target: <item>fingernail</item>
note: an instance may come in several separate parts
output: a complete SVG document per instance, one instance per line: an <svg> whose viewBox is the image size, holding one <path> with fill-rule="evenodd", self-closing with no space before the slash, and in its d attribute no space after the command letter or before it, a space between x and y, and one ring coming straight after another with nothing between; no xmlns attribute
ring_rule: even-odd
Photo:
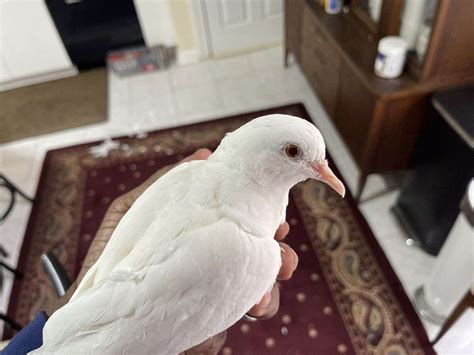
<svg viewBox="0 0 474 355"><path fill-rule="evenodd" d="M282 247L280 247L281 252L284 254L286 253L286 250Z"/></svg>

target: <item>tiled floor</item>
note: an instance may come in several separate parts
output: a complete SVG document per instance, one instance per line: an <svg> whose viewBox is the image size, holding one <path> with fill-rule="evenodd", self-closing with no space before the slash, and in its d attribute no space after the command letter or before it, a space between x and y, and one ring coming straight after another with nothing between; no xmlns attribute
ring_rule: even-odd
<svg viewBox="0 0 474 355"><path fill-rule="evenodd" d="M0 170L32 195L35 191L45 152L53 148L102 139L106 137L174 126L216 118L239 112L248 111L294 102L303 102L317 125L323 133L329 150L353 192L358 176L358 170L340 137L335 130L318 100L313 93L297 65L293 65L287 69L283 68L282 48L278 47L222 60L208 61L182 67L175 67L167 71L145 74L127 78L120 78L111 74L109 81L109 120L104 123L23 140L0 147ZM426 279L433 264L433 258L416 248L407 246L404 242L404 236L388 211L396 197L396 191L361 204L361 209L409 295ZM20 199L12 214L1 227L1 245L8 245L10 253L9 263L16 264L30 208L29 203ZM370 176L364 196L370 196L385 189L384 181L378 176ZM1 295L0 311L6 311L12 281L6 273L7 282ZM435 334L438 328L430 324L425 324L430 334Z"/></svg>

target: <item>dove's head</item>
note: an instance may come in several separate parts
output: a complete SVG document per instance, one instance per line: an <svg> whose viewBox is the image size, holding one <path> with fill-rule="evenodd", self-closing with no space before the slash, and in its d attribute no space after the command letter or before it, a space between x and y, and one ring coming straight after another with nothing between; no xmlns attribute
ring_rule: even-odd
<svg viewBox="0 0 474 355"><path fill-rule="evenodd" d="M211 159L217 159L236 169L240 170L242 174L247 176L260 185L270 185L281 184L286 187L290 187L301 181L311 178L317 179L329 185L343 197L345 193L345 189L342 183L329 168L326 158L326 150L323 138L318 129L310 122L300 118L288 115L276 114L256 118L225 137Z"/></svg>

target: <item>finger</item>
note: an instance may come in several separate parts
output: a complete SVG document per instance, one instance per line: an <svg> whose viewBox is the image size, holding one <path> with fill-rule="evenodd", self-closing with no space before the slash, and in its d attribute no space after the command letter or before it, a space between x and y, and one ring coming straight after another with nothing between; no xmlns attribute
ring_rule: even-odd
<svg viewBox="0 0 474 355"><path fill-rule="evenodd" d="M265 310L270 304L272 299L271 295L271 291L267 293L261 298L261 299L258 304L254 306L251 310L255 311L254 312L254 314L260 310ZM263 313L259 315L263 315Z"/></svg>
<svg viewBox="0 0 474 355"><path fill-rule="evenodd" d="M202 343L191 348L180 354L181 355L213 355L217 354L224 344L226 339L226 330L208 339Z"/></svg>
<svg viewBox="0 0 474 355"><path fill-rule="evenodd" d="M287 280L291 277L297 266L298 262L298 257L296 253L289 245L285 243L279 242L280 246L282 263L281 267L277 276L277 280Z"/></svg>
<svg viewBox="0 0 474 355"><path fill-rule="evenodd" d="M194 160L205 160L213 153L208 149L205 148L201 148L189 156L180 161L178 164L180 163L187 162Z"/></svg>
<svg viewBox="0 0 474 355"><path fill-rule="evenodd" d="M285 221L282 225L280 225L275 234L275 238L277 241L281 241L282 240L288 235L290 228L289 224Z"/></svg>
<svg viewBox="0 0 474 355"><path fill-rule="evenodd" d="M248 313L251 316L260 319L267 319L273 317L277 313L279 306L279 301L280 297L279 290L278 286L275 284L272 289L270 293L265 294L261 301L250 309Z"/></svg>

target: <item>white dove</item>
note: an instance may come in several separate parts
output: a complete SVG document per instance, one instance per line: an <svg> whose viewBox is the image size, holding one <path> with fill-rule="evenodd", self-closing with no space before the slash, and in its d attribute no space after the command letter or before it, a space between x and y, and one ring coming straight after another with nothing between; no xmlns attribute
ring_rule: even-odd
<svg viewBox="0 0 474 355"><path fill-rule="evenodd" d="M101 256L86 274L70 301L51 316L43 330L43 346L32 353L63 354L176 354L204 341L232 326L272 288L281 264L280 246L273 237L277 228L284 222L290 187L299 182L313 177L328 184L343 196L346 190L327 165L323 138L317 128L308 121L288 115L274 114L255 119L226 136L213 154L206 161L193 161L179 165L160 178L141 195L121 220Z"/></svg>

